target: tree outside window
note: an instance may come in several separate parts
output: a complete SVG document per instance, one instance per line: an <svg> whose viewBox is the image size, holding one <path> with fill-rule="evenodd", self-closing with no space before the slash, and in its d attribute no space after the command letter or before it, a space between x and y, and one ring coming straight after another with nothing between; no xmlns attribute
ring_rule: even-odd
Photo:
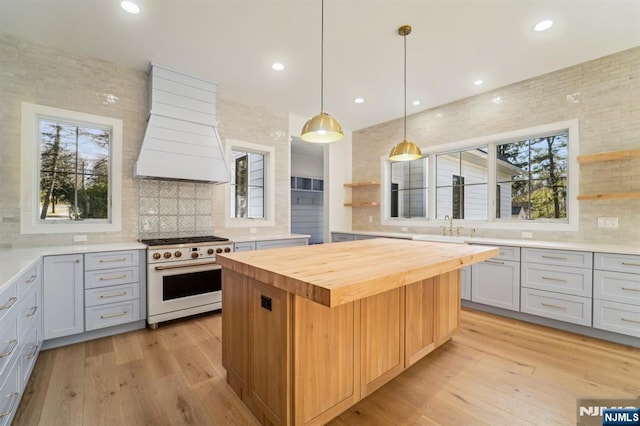
<svg viewBox="0 0 640 426"><path fill-rule="evenodd" d="M40 219L48 221L62 220L109 219L109 160L111 132L107 129L48 119L40 119L38 124L40 143L40 176L39 180L40 198Z"/></svg>

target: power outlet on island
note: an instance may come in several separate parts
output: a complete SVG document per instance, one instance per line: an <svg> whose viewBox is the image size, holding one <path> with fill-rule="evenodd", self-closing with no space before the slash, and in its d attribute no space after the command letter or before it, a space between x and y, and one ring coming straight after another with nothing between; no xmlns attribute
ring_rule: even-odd
<svg viewBox="0 0 640 426"><path fill-rule="evenodd" d="M598 228L602 228L615 229L619 227L618 221L618 217L598 217L597 220L597 226Z"/></svg>
<svg viewBox="0 0 640 426"><path fill-rule="evenodd" d="M533 237L533 233L531 232L521 232L521 238L528 239L534 238Z"/></svg>
<svg viewBox="0 0 640 426"><path fill-rule="evenodd" d="M76 242L86 242L87 240L87 235L74 235L73 237L73 241Z"/></svg>

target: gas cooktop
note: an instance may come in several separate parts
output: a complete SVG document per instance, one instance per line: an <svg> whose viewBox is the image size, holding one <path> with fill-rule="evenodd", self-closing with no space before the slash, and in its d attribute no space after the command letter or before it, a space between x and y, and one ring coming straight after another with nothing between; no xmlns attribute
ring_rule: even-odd
<svg viewBox="0 0 640 426"><path fill-rule="evenodd" d="M191 237L162 238L154 239L144 239L139 241L148 246L162 246L169 245L192 244L198 243L219 242L224 242L229 241L228 238L219 237L213 236L195 236Z"/></svg>

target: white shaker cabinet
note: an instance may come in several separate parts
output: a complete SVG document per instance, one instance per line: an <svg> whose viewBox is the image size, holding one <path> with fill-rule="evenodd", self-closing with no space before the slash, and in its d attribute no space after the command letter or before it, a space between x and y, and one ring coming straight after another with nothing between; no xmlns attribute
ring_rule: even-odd
<svg viewBox="0 0 640 426"><path fill-rule="evenodd" d="M460 277L461 295L461 299L471 301L471 272L472 266L467 266L460 269Z"/></svg>
<svg viewBox="0 0 640 426"><path fill-rule="evenodd" d="M519 311L520 293L520 247L499 247L501 253L495 258L472 265L471 294L471 301L510 310Z"/></svg>
<svg viewBox="0 0 640 426"><path fill-rule="evenodd" d="M44 257L44 286L43 290L44 336L45 340L76 334L84 332L84 311L83 254L48 256Z"/></svg>

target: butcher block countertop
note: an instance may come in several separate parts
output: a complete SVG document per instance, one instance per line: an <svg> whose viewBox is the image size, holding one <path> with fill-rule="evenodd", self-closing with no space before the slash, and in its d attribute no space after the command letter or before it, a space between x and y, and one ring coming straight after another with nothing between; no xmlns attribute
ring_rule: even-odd
<svg viewBox="0 0 640 426"><path fill-rule="evenodd" d="M374 239L336 243L222 254L217 255L217 262L229 269L290 293L298 295L329 307L335 307L404 286L497 256L499 248L484 246L378 238Z"/></svg>

